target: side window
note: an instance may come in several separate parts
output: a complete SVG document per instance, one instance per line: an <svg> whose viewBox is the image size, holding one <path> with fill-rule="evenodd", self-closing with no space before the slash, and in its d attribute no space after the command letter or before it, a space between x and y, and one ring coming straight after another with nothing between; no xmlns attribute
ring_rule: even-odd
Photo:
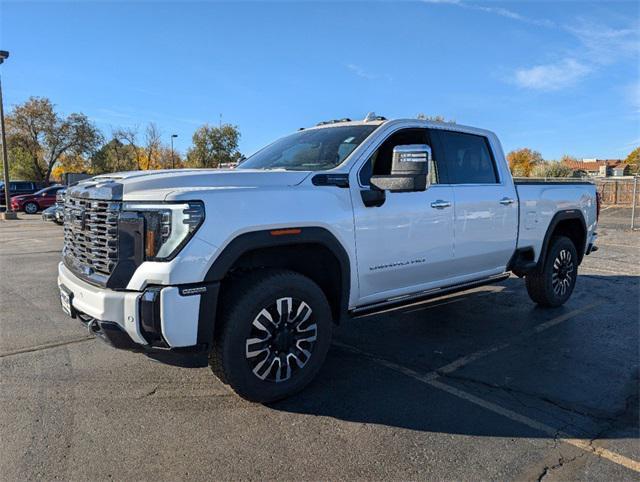
<svg viewBox="0 0 640 482"><path fill-rule="evenodd" d="M427 129L415 128L403 129L394 133L383 142L370 157L360 170L359 177L361 185L368 185L372 175L387 175L391 174L393 149L397 146L401 145L418 144L426 144L431 145ZM435 184L438 180L438 172L435 164L433 160L429 168L430 183Z"/></svg>
<svg viewBox="0 0 640 482"><path fill-rule="evenodd" d="M484 136L441 130L433 133L439 137L440 156L444 158L449 177L450 184L490 184L499 182L494 160L489 149L488 141Z"/></svg>

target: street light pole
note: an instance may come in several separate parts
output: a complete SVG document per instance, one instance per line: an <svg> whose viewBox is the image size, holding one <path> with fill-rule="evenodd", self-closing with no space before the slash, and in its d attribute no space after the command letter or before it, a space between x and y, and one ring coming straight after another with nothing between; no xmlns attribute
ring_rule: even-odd
<svg viewBox="0 0 640 482"><path fill-rule="evenodd" d="M0 141L2 144L2 153L3 171L4 183L5 205L5 212L1 214L1 219L9 220L12 219L17 219L16 213L12 211L10 201L10 192L8 158L6 140L4 117L1 80L0 78ZM0 65L9 57L9 51L0 51Z"/></svg>
<svg viewBox="0 0 640 482"><path fill-rule="evenodd" d="M171 155L172 169L176 168L175 167L174 148L174 144L173 139L178 137L178 135L176 134L172 134L171 137Z"/></svg>

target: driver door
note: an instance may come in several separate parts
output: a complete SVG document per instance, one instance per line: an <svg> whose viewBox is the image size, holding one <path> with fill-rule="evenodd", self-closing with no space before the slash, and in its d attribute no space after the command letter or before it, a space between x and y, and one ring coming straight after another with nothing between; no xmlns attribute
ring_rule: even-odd
<svg viewBox="0 0 640 482"><path fill-rule="evenodd" d="M361 193L369 189L369 180L372 175L388 175L391 171L393 148L400 145L419 144L431 145L428 129L421 128L407 128L393 132L378 146L359 171L359 186L354 186L351 191L353 202L357 259L360 294L358 304L362 305L386 300L395 297L437 287L445 284L449 266L453 258L453 222L454 202L452 188L445 184L446 173L438 164L437 158L429 167L429 177L431 184L424 192L385 192L385 201L379 206L366 206Z"/></svg>

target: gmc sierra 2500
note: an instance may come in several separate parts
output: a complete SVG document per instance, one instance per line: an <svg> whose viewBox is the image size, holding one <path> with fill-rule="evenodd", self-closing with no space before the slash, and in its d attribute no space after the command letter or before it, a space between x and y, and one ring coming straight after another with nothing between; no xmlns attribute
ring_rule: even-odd
<svg viewBox="0 0 640 482"><path fill-rule="evenodd" d="M208 352L212 371L244 398L264 402L279 399L298 391L313 379L323 362L331 341L332 325L352 315L504 280L511 272L524 278L531 300L543 306L561 306L573 292L581 259L595 249L598 201L594 185L587 182L513 182L498 138L489 130L421 120L388 120L371 114L363 121L331 121L291 134L262 149L233 170L192 169L120 173L95 177L68 188L65 206L65 239L58 280L63 311L83 321L91 332L119 348Z"/></svg>

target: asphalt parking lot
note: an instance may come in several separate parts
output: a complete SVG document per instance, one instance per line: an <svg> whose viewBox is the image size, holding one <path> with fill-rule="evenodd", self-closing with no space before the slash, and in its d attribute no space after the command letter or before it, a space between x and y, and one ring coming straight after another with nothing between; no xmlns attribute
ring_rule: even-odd
<svg viewBox="0 0 640 482"><path fill-rule="evenodd" d="M140 354L116 351L89 336L79 322L66 318L59 305L55 273L62 242L62 228L23 214L20 221L0 222L0 474L1 480L44 479L94 480L263 479L450 479L638 480L640 469L640 441L638 421L640 294L640 233L623 229L629 211L611 209L603 211L598 251L585 259L574 295L564 307L551 310L538 309L528 299L522 280L512 277L505 282L424 304L356 319L339 327L325 367L311 387L293 398L267 406L244 402L213 377L208 368L195 362L188 367L164 364Z"/></svg>

